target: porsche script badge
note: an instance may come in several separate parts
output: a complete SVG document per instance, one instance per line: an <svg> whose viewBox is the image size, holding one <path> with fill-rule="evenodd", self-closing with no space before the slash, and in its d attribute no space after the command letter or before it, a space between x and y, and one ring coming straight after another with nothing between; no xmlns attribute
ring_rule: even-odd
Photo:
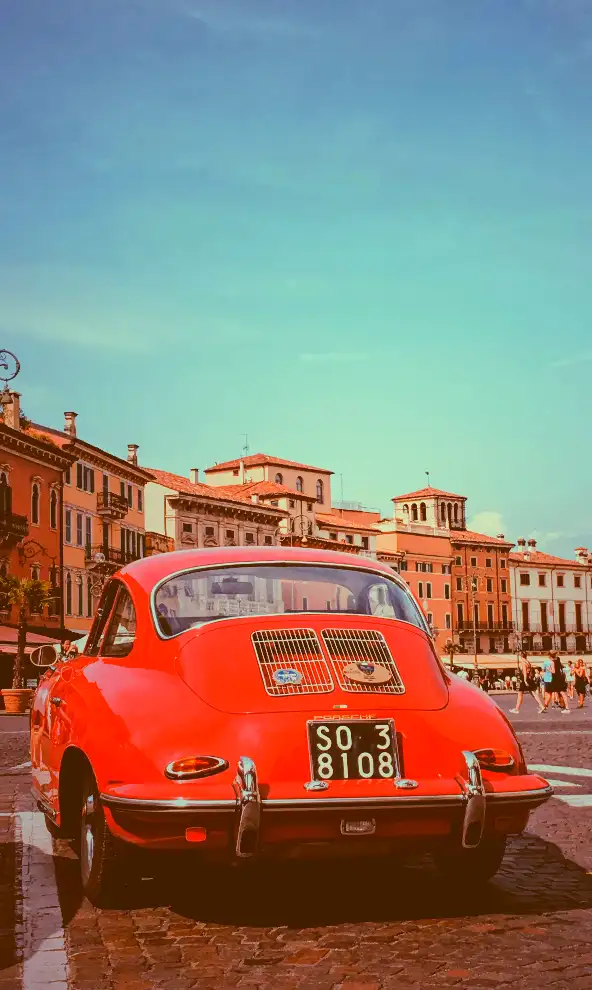
<svg viewBox="0 0 592 990"><path fill-rule="evenodd" d="M346 678L357 683L376 684L382 684L386 683L392 679L392 675L388 669L381 665L377 665L369 662L360 662L358 663L351 663L344 667L343 673Z"/></svg>

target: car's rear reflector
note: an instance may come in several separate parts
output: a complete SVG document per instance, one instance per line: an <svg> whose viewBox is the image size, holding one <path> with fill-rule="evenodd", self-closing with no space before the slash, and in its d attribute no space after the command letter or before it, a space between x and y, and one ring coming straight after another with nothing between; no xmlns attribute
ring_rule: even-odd
<svg viewBox="0 0 592 990"><path fill-rule="evenodd" d="M483 769L492 770L506 771L514 768L515 764L514 758L508 752L497 749L481 749L474 752L480 765Z"/></svg>
<svg viewBox="0 0 592 990"><path fill-rule="evenodd" d="M208 776L221 772L227 769L229 765L228 761L218 757L210 756L193 756L176 760L169 763L165 769L165 774L169 779L180 780L185 780Z"/></svg>
<svg viewBox="0 0 592 990"><path fill-rule="evenodd" d="M188 827L185 832L186 841L196 843L207 841L207 830L202 827Z"/></svg>

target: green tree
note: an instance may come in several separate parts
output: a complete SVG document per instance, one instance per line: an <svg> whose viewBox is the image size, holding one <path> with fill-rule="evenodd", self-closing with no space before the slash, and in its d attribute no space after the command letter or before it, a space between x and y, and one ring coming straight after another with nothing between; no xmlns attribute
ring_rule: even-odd
<svg viewBox="0 0 592 990"><path fill-rule="evenodd" d="M24 687L24 674L26 650L26 640L31 614L40 613L52 600L54 592L49 584L40 580L25 578L19 578L13 575L0 576L0 611L9 611L15 607L17 614L17 652L14 666L12 688L17 689Z"/></svg>

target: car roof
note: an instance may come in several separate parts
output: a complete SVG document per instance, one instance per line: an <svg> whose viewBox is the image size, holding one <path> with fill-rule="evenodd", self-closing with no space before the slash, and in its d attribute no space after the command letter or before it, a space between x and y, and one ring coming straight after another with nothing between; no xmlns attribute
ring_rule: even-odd
<svg viewBox="0 0 592 990"><path fill-rule="evenodd" d="M151 556L132 562L121 570L120 574L130 576L148 591L157 583L169 576L192 568L244 564L260 564L287 563L312 565L319 564L360 569L383 573L391 578L395 577L393 570L386 564L367 558L331 550L309 549L297 547L247 547L241 546L180 550Z"/></svg>

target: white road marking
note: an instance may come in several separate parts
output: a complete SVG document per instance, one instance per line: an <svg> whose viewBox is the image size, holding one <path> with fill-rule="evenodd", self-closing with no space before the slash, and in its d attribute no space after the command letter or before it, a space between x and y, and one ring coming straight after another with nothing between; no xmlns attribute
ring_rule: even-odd
<svg viewBox="0 0 592 990"><path fill-rule="evenodd" d="M547 783L555 788L579 788L585 785L576 783L572 781L564 781L552 779L550 777L546 777Z"/></svg>
<svg viewBox="0 0 592 990"><path fill-rule="evenodd" d="M23 904L23 990L39 990L49 987L53 990L67 990L68 984L64 931L55 876L52 839L45 826L43 813L38 812L20 812L15 815L15 830L23 848L22 871L21 879Z"/></svg>
<svg viewBox="0 0 592 990"><path fill-rule="evenodd" d="M537 772L546 773L546 772L566 775L571 776L592 777L592 769L560 766L556 765L534 764L529 764L529 769Z"/></svg>
<svg viewBox="0 0 592 990"><path fill-rule="evenodd" d="M557 798L572 807L592 807L592 795L558 795Z"/></svg>

